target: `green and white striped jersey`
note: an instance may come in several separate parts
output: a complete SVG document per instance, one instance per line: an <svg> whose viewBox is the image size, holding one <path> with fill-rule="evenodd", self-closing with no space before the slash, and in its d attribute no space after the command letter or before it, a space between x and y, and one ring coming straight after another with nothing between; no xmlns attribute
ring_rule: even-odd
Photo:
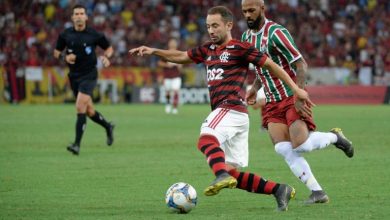
<svg viewBox="0 0 390 220"><path fill-rule="evenodd" d="M291 64L302 57L295 44L290 34L286 28L281 25L267 19L266 19L265 23L260 31L254 33L250 30L245 31L242 35L241 40L252 43L259 50L264 53L285 70L296 83L296 69ZM263 84L266 97L266 102L278 102L285 98L293 95L292 90L283 82L272 74L265 68L257 69L256 68L257 76Z"/></svg>

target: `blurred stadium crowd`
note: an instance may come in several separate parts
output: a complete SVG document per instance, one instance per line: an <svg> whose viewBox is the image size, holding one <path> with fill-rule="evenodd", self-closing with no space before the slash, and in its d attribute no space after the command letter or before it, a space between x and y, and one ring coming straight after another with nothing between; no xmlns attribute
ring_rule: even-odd
<svg viewBox="0 0 390 220"><path fill-rule="evenodd" d="M235 27L233 32L234 38L240 38L242 32L246 30L246 23L241 12L241 0L130 0L34 0L26 1L2 0L0 6L0 62L2 66L11 65L19 67L23 66L64 65L53 58L52 53L58 35L63 29L72 25L70 18L72 6L77 3L83 4L88 8L89 24L107 35L115 49L115 55L112 61L114 65L127 66L136 66L145 65L154 67L156 63L155 58L143 59L129 58L127 54L128 49L142 44L164 48L169 38L174 37L181 40L181 48L185 49L199 44L208 40L207 32L204 19L208 8L215 5L225 5L233 11L236 17ZM282 24L290 31L302 53L311 67L340 66L349 68L352 72L357 73L360 68L367 67L372 71L373 76L380 77L390 74L390 27L390 0L265 0L267 8L267 17Z"/></svg>

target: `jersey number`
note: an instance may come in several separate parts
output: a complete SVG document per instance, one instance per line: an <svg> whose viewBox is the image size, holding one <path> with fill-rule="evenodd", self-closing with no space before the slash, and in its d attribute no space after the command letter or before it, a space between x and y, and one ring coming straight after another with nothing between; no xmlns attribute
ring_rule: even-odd
<svg viewBox="0 0 390 220"><path fill-rule="evenodd" d="M214 69L207 69L207 77L208 81L219 80L223 79L223 78L222 74L223 76L224 70L221 68L216 69L212 68Z"/></svg>

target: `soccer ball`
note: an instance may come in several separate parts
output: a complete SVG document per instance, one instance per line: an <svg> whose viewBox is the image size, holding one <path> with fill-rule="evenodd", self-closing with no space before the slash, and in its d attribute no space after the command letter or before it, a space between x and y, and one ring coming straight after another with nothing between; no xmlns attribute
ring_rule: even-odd
<svg viewBox="0 0 390 220"><path fill-rule="evenodd" d="M195 189L190 184L182 182L179 182L174 184L170 187L169 188L166 193L165 201L168 207L175 212L180 213L187 213L189 212L196 206L197 202L197 194Z"/></svg>

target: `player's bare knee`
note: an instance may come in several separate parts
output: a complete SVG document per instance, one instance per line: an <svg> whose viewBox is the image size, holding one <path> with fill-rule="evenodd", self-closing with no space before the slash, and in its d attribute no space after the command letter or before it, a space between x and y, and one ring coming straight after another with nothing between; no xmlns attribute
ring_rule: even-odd
<svg viewBox="0 0 390 220"><path fill-rule="evenodd" d="M86 108L86 112L87 116L91 117L95 115L95 110L93 106L93 105L88 104Z"/></svg>
<svg viewBox="0 0 390 220"><path fill-rule="evenodd" d="M303 132L295 131L295 132L290 130L290 138L293 149L295 149L303 144L308 140L309 136L310 135L306 132L302 131Z"/></svg>
<svg viewBox="0 0 390 220"><path fill-rule="evenodd" d="M87 105L85 103L81 102L76 102L76 111L79 113L86 113L87 109Z"/></svg>
<svg viewBox="0 0 390 220"><path fill-rule="evenodd" d="M272 126L268 125L269 134L272 142L275 146L278 143L287 141L290 139L289 134L287 127L288 126L280 125L282 126L278 125L272 124L270 125Z"/></svg>
<svg viewBox="0 0 390 220"><path fill-rule="evenodd" d="M291 141L292 145L292 148L295 149L300 146L303 142L301 142Z"/></svg>
<svg viewBox="0 0 390 220"><path fill-rule="evenodd" d="M301 142L294 143L297 145L293 145L293 148L294 152L300 153L309 152L313 150L313 145L310 139L308 137L305 141ZM294 147L295 146L297 147Z"/></svg>
<svg viewBox="0 0 390 220"><path fill-rule="evenodd" d="M295 149L302 145L303 144L308 140L308 137L293 137L295 138L291 138L291 144L293 149Z"/></svg>
<svg viewBox="0 0 390 220"><path fill-rule="evenodd" d="M293 149L294 149L305 143L308 140L309 136L309 131L306 124L302 121L300 120L296 120L289 128L289 134L291 142Z"/></svg>

